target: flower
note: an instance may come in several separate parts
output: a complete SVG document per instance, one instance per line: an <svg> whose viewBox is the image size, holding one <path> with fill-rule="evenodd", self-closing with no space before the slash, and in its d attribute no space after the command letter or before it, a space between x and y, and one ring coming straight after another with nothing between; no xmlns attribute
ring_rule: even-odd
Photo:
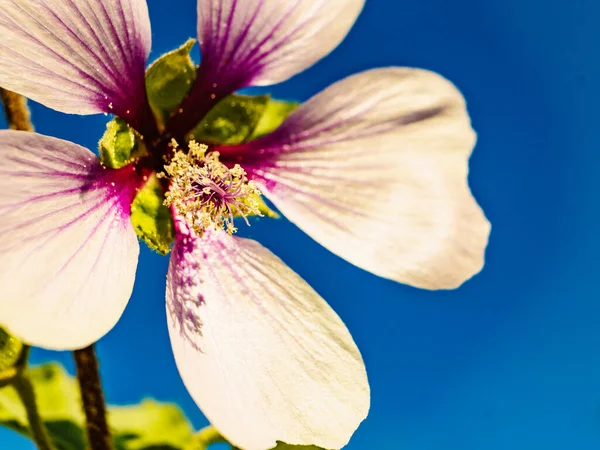
<svg viewBox="0 0 600 450"><path fill-rule="evenodd" d="M185 137L216 103L238 89L281 82L310 66L339 45L360 13L365 0L198 0L198 30L202 59L194 85L181 106L159 133L145 94L144 71L151 44L148 12L145 0L0 0L0 85L57 110L76 114L113 113L127 121L144 139L150 154L118 170L105 168L91 151L69 142L37 134L0 130L0 289L0 321L27 343L51 349L79 349L99 339L118 322L132 291L140 246L129 217L136 193L155 172L162 172L170 187L166 197L173 211L176 234L167 278L166 301L169 331L177 365L186 387L211 422L236 446L251 450L272 448L277 441L342 448L369 410L369 387L362 357L341 319L308 284L260 243L228 234L234 231L232 213L246 215L256 211L251 196L260 190L283 214L320 243L348 261L379 276L427 289L455 288L482 268L490 226L467 186L468 160L476 141L462 95L450 82L429 71L405 68L376 69L346 78L301 105L272 134L238 145L204 147L192 142L186 153ZM183 149L168 144L174 139Z"/></svg>

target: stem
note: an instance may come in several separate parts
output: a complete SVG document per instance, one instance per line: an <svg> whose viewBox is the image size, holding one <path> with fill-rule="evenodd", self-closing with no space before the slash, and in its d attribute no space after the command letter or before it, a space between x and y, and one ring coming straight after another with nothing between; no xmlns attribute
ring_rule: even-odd
<svg viewBox="0 0 600 450"><path fill-rule="evenodd" d="M39 450L53 450L53 445L39 412L33 387L27 375L26 369L29 352L29 346L24 346L20 356L14 367L16 374L12 379L10 383L17 393L25 409L30 430L31 436Z"/></svg>
<svg viewBox="0 0 600 450"><path fill-rule="evenodd" d="M7 121L12 129L23 131L33 131L34 129L30 119L30 111L27 105L27 99L19 94L0 88L0 97L4 106L4 109Z"/></svg>
<svg viewBox="0 0 600 450"><path fill-rule="evenodd" d="M36 445L39 450L52 450L53 448L50 438L44 425L43 421L38 412L35 396L32 384L25 374L18 375L13 381L12 385L18 394L25 408L32 437Z"/></svg>
<svg viewBox="0 0 600 450"><path fill-rule="evenodd" d="M106 416L106 409L102 387L98 368L99 366L93 345L73 352L80 389L84 412L86 417L87 434L91 450L112 450L111 437Z"/></svg>
<svg viewBox="0 0 600 450"><path fill-rule="evenodd" d="M24 345L18 360L13 367L3 373L0 377L0 386L9 384L15 389L25 409L29 425L31 436L39 450L53 450L53 446L43 421L39 413L33 386L27 375L26 370L30 347ZM0 98L3 104L7 122L11 129L30 132L34 130L30 117L30 111L27 105L27 99L19 94L0 88Z"/></svg>

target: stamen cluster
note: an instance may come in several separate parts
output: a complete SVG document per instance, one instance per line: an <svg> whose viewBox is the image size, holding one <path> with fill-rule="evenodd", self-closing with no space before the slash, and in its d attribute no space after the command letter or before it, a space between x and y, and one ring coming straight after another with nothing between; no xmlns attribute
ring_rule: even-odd
<svg viewBox="0 0 600 450"><path fill-rule="evenodd" d="M171 162L165 168L166 175L170 180L170 186L166 195L165 204L176 208L178 214L183 217L195 233L201 236L204 231L210 228L217 230L224 229L231 235L238 230L234 225L234 216L241 216L248 224L247 215L260 215L258 200L260 193L253 181L249 181L243 168L236 164L232 169L219 162L219 152L207 152L208 146L189 141L187 153L179 149L177 144L173 139L172 144L175 152Z"/></svg>

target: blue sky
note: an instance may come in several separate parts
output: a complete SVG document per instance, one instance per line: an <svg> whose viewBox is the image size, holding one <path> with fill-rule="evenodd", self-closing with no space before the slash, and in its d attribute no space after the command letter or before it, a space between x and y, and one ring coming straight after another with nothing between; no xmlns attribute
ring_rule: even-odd
<svg viewBox="0 0 600 450"><path fill-rule="evenodd" d="M345 320L363 353L372 385L372 412L346 449L417 450L565 450L596 450L600 443L600 288L597 282L599 194L600 143L598 103L600 99L597 19L600 9L598 1L509 0L490 2L479 0L367 0L365 11L346 41L329 57L294 79L268 90L276 97L303 100L337 80L367 68L396 65L423 67L440 72L457 84L467 99L479 141L471 163L470 183L493 225L485 271L455 292L426 292L383 280L356 268L323 249L286 220L257 222L242 234L261 241L313 285ZM108 401L116 404L137 402L146 397L179 403L198 428L207 423L178 378L167 336L164 306L164 283L167 260L143 248L134 295L119 325L98 344ZM149 0L154 42L152 58L177 46L195 33L195 1L181 0ZM104 129L105 117L69 117L33 104L33 115L38 132L65 138L94 149ZM26 441L2 429L0 448L24 450L33 448ZM59 358L71 369L70 355L35 350L33 363Z"/></svg>

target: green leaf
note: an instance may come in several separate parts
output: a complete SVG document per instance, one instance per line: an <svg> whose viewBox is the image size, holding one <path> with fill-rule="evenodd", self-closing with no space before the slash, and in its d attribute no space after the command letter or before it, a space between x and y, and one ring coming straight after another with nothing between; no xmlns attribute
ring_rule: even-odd
<svg viewBox="0 0 600 450"><path fill-rule="evenodd" d="M250 96L235 94L226 98L217 104L194 130L190 133L189 138L206 143L235 145L267 134L275 130L298 105L298 103L271 99L268 95L260 96Z"/></svg>
<svg viewBox="0 0 600 450"><path fill-rule="evenodd" d="M307 446L303 445L292 445L281 442L272 450L326 450L319 447L312 445Z"/></svg>
<svg viewBox="0 0 600 450"><path fill-rule="evenodd" d="M0 328L0 372L12 368L19 359L23 345L21 341L7 333L3 328Z"/></svg>
<svg viewBox="0 0 600 450"><path fill-rule="evenodd" d="M251 139L255 139L264 135L270 133L280 126L282 122L286 119L288 115L298 107L298 103L271 99L264 111L264 112L252 134Z"/></svg>
<svg viewBox="0 0 600 450"><path fill-rule="evenodd" d="M212 444L225 443L228 441L212 426L210 425L195 434L186 447L185 450L207 450ZM279 441L277 446L269 450L327 450L313 445L290 445ZM232 445L232 450L242 450Z"/></svg>
<svg viewBox="0 0 600 450"><path fill-rule="evenodd" d="M279 442L277 446L269 450L327 450L313 445L294 445L288 444L281 442ZM236 447L232 447L233 450L241 450Z"/></svg>
<svg viewBox="0 0 600 450"><path fill-rule="evenodd" d="M113 435L115 450L181 450L189 443L193 435L192 427L177 405L161 403L151 400L145 400L140 405L108 407L108 419ZM57 450L86 450L88 446L86 440L84 426L85 422L81 407L78 381L57 363L49 363L32 368L28 372L36 394L39 411ZM0 424L29 437L26 413L15 390L11 386L0 389Z"/></svg>
<svg viewBox="0 0 600 450"><path fill-rule="evenodd" d="M152 400L145 400L139 405L131 406L111 407L109 419L111 426L119 432L115 434L115 444L118 450L143 450L147 449L162 450L181 449L192 439L193 430L190 424L183 414L179 407L173 404L162 404Z"/></svg>
<svg viewBox="0 0 600 450"><path fill-rule="evenodd" d="M149 103L160 127L163 127L166 121L180 104L191 88L196 76L196 68L189 54L196 40L190 39L179 48L160 57L149 67L146 73L146 86Z"/></svg>
<svg viewBox="0 0 600 450"><path fill-rule="evenodd" d="M233 94L220 101L207 115L194 130L190 133L189 138L203 143L222 144L227 144L232 145L242 143L251 136L264 113L270 100L268 96L249 96Z"/></svg>
<svg viewBox="0 0 600 450"><path fill-rule="evenodd" d="M131 219L138 237L145 242L152 249L163 255L168 254L175 237L174 226L172 216L169 208L164 205L164 192L160 180L154 175L149 178L144 186L137 194L132 204L131 211Z"/></svg>
<svg viewBox="0 0 600 450"><path fill-rule="evenodd" d="M123 119L116 118L107 123L105 132L99 143L99 153L102 164L109 168L118 169L123 167L132 162L132 158L139 148L139 141L135 133Z"/></svg>
<svg viewBox="0 0 600 450"><path fill-rule="evenodd" d="M214 444L228 443L226 440L213 426L209 425L196 433L186 446L184 450L206 450Z"/></svg>
<svg viewBox="0 0 600 450"><path fill-rule="evenodd" d="M27 371L29 377L34 388L39 411L46 424L48 431L58 450L83 450L86 446L85 435L81 426L84 420L79 401L79 392L76 380L68 375L64 369L58 364L48 364L43 366L35 367ZM27 416L17 393L10 385L0 389L0 424L29 437Z"/></svg>

